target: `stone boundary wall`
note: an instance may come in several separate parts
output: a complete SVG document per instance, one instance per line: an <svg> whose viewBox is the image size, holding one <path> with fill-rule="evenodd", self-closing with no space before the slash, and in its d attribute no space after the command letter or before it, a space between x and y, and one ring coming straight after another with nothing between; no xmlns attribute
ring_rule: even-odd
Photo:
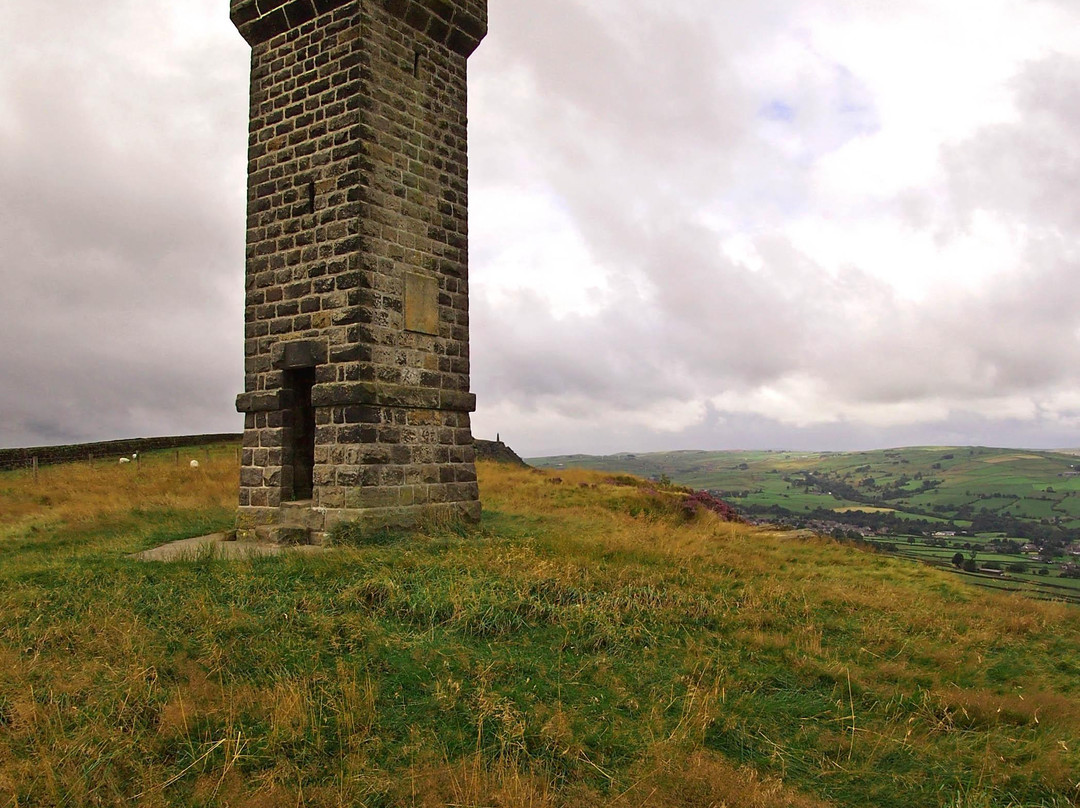
<svg viewBox="0 0 1080 808"><path fill-rule="evenodd" d="M95 459L117 457L134 453L155 450L183 448L213 443L242 443L242 433L223 433L219 434L126 439L110 441L58 446L0 449L0 471L29 467L34 457L38 458L39 465L52 465L86 460L91 454ZM477 459L527 465L521 458L502 442L474 439Z"/></svg>
<svg viewBox="0 0 1080 808"><path fill-rule="evenodd" d="M199 435L125 439L81 444L41 447L0 449L0 470L30 467L35 456L39 465L49 465L69 462L84 461L92 455L94 459L115 457L153 450L182 448L213 443L241 443L242 434L223 433Z"/></svg>

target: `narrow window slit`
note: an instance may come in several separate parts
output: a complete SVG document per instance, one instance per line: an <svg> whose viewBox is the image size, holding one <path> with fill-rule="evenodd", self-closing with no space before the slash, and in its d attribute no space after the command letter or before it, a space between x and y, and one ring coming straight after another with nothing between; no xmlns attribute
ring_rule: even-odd
<svg viewBox="0 0 1080 808"><path fill-rule="evenodd" d="M312 405L312 389L315 383L315 367L286 371L284 388L288 391L289 405L287 412L286 437L284 443L283 464L287 472L283 500L288 501L303 501L312 499L314 488L315 409Z"/></svg>
<svg viewBox="0 0 1080 808"><path fill-rule="evenodd" d="M419 77L420 69L421 55L420 51L415 51L414 56L413 75L417 78Z"/></svg>
<svg viewBox="0 0 1080 808"><path fill-rule="evenodd" d="M315 205L316 189L314 181L309 181L308 186L308 205L309 213L314 214L315 210Z"/></svg>

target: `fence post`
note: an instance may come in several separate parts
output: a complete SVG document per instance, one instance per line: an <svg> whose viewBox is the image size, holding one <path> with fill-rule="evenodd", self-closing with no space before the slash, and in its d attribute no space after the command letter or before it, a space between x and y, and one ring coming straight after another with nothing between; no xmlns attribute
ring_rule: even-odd
<svg viewBox="0 0 1080 808"><path fill-rule="evenodd" d="M180 454L179 450L175 450L175 464L178 468L180 464Z"/></svg>
<svg viewBox="0 0 1080 808"><path fill-rule="evenodd" d="M37 456L32 457L33 480L36 486L38 482L39 478L38 473L38 469L39 465Z"/></svg>

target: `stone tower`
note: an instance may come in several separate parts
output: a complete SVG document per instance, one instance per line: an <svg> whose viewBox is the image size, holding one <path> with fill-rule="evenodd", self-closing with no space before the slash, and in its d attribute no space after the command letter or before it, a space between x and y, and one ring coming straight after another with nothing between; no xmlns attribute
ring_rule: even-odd
<svg viewBox="0 0 1080 808"><path fill-rule="evenodd" d="M466 62L487 31L487 0L231 0L231 19L252 48L248 180L245 333L245 389L236 406L245 416L238 525L240 534L293 542L318 537L337 522L356 519L370 526L407 525L429 517L477 520L480 512L470 420L476 397L470 393L468 305Z"/></svg>

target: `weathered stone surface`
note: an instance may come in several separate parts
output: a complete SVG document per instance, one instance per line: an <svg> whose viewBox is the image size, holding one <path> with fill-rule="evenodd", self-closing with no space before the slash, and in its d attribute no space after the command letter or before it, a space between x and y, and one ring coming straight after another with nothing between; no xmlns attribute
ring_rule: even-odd
<svg viewBox="0 0 1080 808"><path fill-rule="evenodd" d="M280 410L282 406L282 391L244 393L237 396L236 405L237 411L243 413L271 412Z"/></svg>
<svg viewBox="0 0 1080 808"><path fill-rule="evenodd" d="M273 346L271 353L271 365L276 369L293 369L312 368L327 362L328 358L328 346L325 339L308 339L280 342Z"/></svg>
<svg viewBox="0 0 1080 808"><path fill-rule="evenodd" d="M309 530L302 527L280 526L274 528L271 537L271 543L282 545L296 545L309 544L311 536Z"/></svg>
<svg viewBox="0 0 1080 808"><path fill-rule="evenodd" d="M438 291L438 279L408 271L405 276L405 330L430 335L438 335L439 319Z"/></svg>
<svg viewBox="0 0 1080 808"><path fill-rule="evenodd" d="M466 59L487 31L487 0L231 0L231 18L252 47L245 318L245 391L236 401L245 418L238 528L243 531L297 526L318 534L334 512L400 522L451 513L471 519L479 515L470 420L476 398L469 392ZM290 501L310 496L312 519L297 522Z"/></svg>

